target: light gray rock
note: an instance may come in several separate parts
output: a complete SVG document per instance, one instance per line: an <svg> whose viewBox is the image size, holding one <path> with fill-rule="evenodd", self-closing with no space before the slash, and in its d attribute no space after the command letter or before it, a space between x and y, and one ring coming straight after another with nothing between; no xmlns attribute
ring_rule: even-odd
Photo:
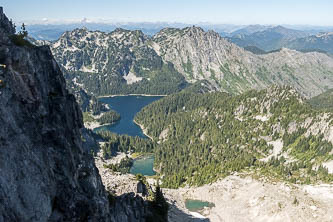
<svg viewBox="0 0 333 222"><path fill-rule="evenodd" d="M288 85L294 88L305 97L313 97L332 87L333 83L333 58L323 53L314 52L304 53L289 49L284 48L278 51L263 55L256 55L234 44L229 42L213 31L206 32L198 27L189 27L182 29L167 28L162 30L154 36L152 40L155 44L154 48L162 56L163 60L173 63L178 71L184 75L188 81L193 82L199 80L205 79L216 84L224 91L237 94L245 91L249 89L261 89L273 84L284 85Z"/></svg>

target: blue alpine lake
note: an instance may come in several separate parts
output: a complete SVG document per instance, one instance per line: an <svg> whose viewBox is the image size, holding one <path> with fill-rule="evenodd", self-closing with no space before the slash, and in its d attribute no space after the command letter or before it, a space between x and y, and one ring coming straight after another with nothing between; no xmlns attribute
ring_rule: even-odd
<svg viewBox="0 0 333 222"><path fill-rule="evenodd" d="M99 99L100 101L109 105L111 109L115 110L120 114L121 118L118 122L112 125L105 125L97 128L93 131L106 130L119 134L126 134L130 136L138 136L144 138L146 138L141 129L138 125L133 122L136 113L140 111L143 107L157 100L163 98L160 96L117 96L113 97L104 97Z"/></svg>
<svg viewBox="0 0 333 222"><path fill-rule="evenodd" d="M109 105L111 109L115 110L120 114L121 118L118 122L112 125L105 125L97 128L93 131L106 130L119 134L126 134L130 136L138 136L143 138L147 138L144 134L139 126L133 122L136 113L140 111L143 107L157 100L163 98L160 96L117 96L113 97L104 97L99 99L100 101ZM150 176L155 175L155 171L153 170L154 160L154 155L145 156L135 159L133 165L130 170L130 174L141 174L146 176Z"/></svg>

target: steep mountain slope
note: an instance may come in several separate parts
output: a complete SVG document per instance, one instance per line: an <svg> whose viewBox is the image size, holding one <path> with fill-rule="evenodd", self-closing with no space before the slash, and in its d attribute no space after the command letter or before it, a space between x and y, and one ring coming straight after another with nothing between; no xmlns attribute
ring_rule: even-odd
<svg viewBox="0 0 333 222"><path fill-rule="evenodd" d="M212 31L204 32L201 28L195 27L181 29L164 29L153 37L153 47L163 58L166 61L172 62L177 70L185 76L188 81L192 82L196 80L207 79L219 86L223 90L232 93L240 93L252 88L260 89L272 84L289 85L295 88L303 95L307 97L314 96L332 87L333 79L333 59L327 55L315 52L309 53L303 53L288 49L284 49L271 53L263 55L255 55L222 38L216 33Z"/></svg>
<svg viewBox="0 0 333 222"><path fill-rule="evenodd" d="M133 193L113 196L105 191L98 171L94 163L93 157L90 153L92 148L83 128L82 115L74 96L67 91L64 77L48 46L37 47L32 45L21 36L15 34L15 29L4 14L0 6L0 119L1 123L0 132L0 221L110 221L114 222L127 221L144 221L149 218L159 218L159 213L153 211L149 203Z"/></svg>
<svg viewBox="0 0 333 222"><path fill-rule="evenodd" d="M144 35L141 31L131 31L118 29L108 34L101 32L91 32L86 29L77 29L71 32L67 32L62 35L60 39L53 43L51 49L58 63L62 65L66 71L66 78L72 81L77 85L83 88L88 92L97 95L102 95L126 93L138 93L167 94L178 91L187 85L182 75L177 72L170 63L164 63L162 60L147 44L148 37Z"/></svg>
<svg viewBox="0 0 333 222"><path fill-rule="evenodd" d="M323 93L308 100L307 102L315 108L318 109L324 109L332 111L333 109L333 89L331 89Z"/></svg>
<svg viewBox="0 0 333 222"><path fill-rule="evenodd" d="M60 39L53 43L51 49L57 61L64 69L66 79L87 92L96 95L139 93L162 94L169 94L180 90L187 86L185 80L190 83L200 80L208 80L212 87L229 93L238 94L251 89L262 89L272 84L289 85L306 97L313 97L325 91L333 86L333 58L325 54L317 52L302 53L294 50L284 49L260 55L256 55L228 41L215 32L211 31L206 32L202 29L197 27L189 27L184 29L168 28L162 30L151 38L147 37L141 31L130 31L118 29L108 34L101 32L91 32L84 29L77 29L71 32L66 32ZM280 27L275 27L279 29L285 30Z"/></svg>
<svg viewBox="0 0 333 222"><path fill-rule="evenodd" d="M213 182L234 172L244 171L261 176L268 175L295 183L304 183L329 182L333 181L333 168L325 169L324 166L329 166L333 161L333 133L332 114L316 111L310 108L299 95L296 91L288 87L281 88L274 86L265 90L259 91L249 91L241 95L232 97L222 93L199 94L183 92L164 98L145 107L136 117L136 121L144 126L150 136L159 143L155 150L155 167L163 178L163 186L170 187L177 187L185 185L201 185Z"/></svg>
<svg viewBox="0 0 333 222"><path fill-rule="evenodd" d="M333 35L332 31L327 33L321 33L317 35L313 35L306 37L302 38L298 38L292 41L288 42L288 44L286 44L286 47L299 50L307 51L316 50L320 50L325 51L331 53L333 53Z"/></svg>
<svg viewBox="0 0 333 222"><path fill-rule="evenodd" d="M310 35L309 33L302 31L290 29L286 28L282 26L278 26L269 28L260 31L249 33L245 33L237 34L228 39L238 45L243 47L250 46L256 46L266 51L269 51L279 49L283 47L290 41L299 38L305 37Z"/></svg>

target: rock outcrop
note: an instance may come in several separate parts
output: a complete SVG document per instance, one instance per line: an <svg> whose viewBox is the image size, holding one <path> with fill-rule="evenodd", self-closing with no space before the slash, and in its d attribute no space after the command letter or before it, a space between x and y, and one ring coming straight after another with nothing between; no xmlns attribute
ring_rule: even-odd
<svg viewBox="0 0 333 222"><path fill-rule="evenodd" d="M0 136L0 221L74 221L93 220L106 221L109 216L109 204L99 175L92 158L82 147L80 129L83 125L82 120L82 115L73 95L68 93L65 86L65 80L51 52L47 46L40 47L18 46L14 45L6 36L14 34L14 29L10 28L10 23L5 15L1 14L1 23L0 63L6 65L0 68L0 77L4 83L0 90L0 119L1 123Z"/></svg>
<svg viewBox="0 0 333 222"><path fill-rule="evenodd" d="M9 34L11 34L15 33L15 27L13 25L12 21L11 21L7 18L3 12L3 8L1 7L0 7L0 20L1 32Z"/></svg>
<svg viewBox="0 0 333 222"><path fill-rule="evenodd" d="M0 8L0 120L1 124L0 131L0 222L15 221L145 221L147 216L154 217L147 208L148 204L140 197L133 194L125 194L119 197L114 197L107 195L89 149L90 145L93 141L83 144L82 139L83 126L82 115L74 96L67 91L64 77L48 46L37 47L30 44L16 46L11 39L15 32L11 23Z"/></svg>

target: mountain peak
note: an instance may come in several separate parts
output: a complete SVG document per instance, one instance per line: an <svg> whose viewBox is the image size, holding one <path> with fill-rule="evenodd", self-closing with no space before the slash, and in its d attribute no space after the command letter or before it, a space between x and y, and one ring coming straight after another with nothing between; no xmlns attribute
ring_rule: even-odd
<svg viewBox="0 0 333 222"><path fill-rule="evenodd" d="M194 26L187 27L183 29L184 31L189 32L197 33L201 33L206 32L200 27L196 26L192 25Z"/></svg>
<svg viewBox="0 0 333 222"><path fill-rule="evenodd" d="M277 30L286 30L287 28L281 25L278 25L273 27L270 29Z"/></svg>
<svg viewBox="0 0 333 222"><path fill-rule="evenodd" d="M14 34L16 31L12 22L12 21L9 20L3 12L3 7L0 7L0 29L4 31L6 33L10 35L10 34Z"/></svg>

